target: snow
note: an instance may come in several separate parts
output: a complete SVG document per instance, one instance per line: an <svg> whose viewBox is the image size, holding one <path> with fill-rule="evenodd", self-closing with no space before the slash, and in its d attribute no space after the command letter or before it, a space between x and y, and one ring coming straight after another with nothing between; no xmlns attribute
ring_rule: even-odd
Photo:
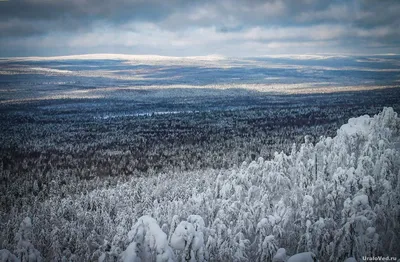
<svg viewBox="0 0 400 262"><path fill-rule="evenodd" d="M308 205L312 206L314 203L313 197L309 195L306 195L304 196L303 205Z"/></svg>
<svg viewBox="0 0 400 262"><path fill-rule="evenodd" d="M17 257L21 258L21 262L30 261L41 262L42 258L40 252L31 244L32 230L32 223L31 218L27 217L20 223L20 227L16 235L16 238L18 242L17 247L16 254L17 252Z"/></svg>
<svg viewBox="0 0 400 262"><path fill-rule="evenodd" d="M388 133L388 127L395 129L397 124L396 125L397 113L392 109L394 108L389 108L385 107L381 113L372 117L366 115L355 118L350 118L347 124L342 125L338 132L338 136L359 136L367 138L378 131L381 133Z"/></svg>
<svg viewBox="0 0 400 262"><path fill-rule="evenodd" d="M351 118L349 119L347 124L342 125L338 132L338 135L345 135L352 136L358 134L359 134L364 136L369 134L370 132L371 127L370 123L371 119L368 115L364 115L356 118Z"/></svg>
<svg viewBox="0 0 400 262"><path fill-rule="evenodd" d="M273 235L269 235L265 237L264 242L271 242L275 239Z"/></svg>
<svg viewBox="0 0 400 262"><path fill-rule="evenodd" d="M349 257L351 258L347 258L344 262L357 262L355 258L353 257Z"/></svg>
<svg viewBox="0 0 400 262"><path fill-rule="evenodd" d="M366 236L372 239L375 235L376 229L373 227L368 227L366 231Z"/></svg>
<svg viewBox="0 0 400 262"><path fill-rule="evenodd" d="M137 243L135 242L131 242L126 249L122 254L122 261L125 262L139 262L143 261L138 256L139 251L137 247Z"/></svg>
<svg viewBox="0 0 400 262"><path fill-rule="evenodd" d="M42 57L20 57L10 58L6 60L29 61L47 61L70 60L94 60L92 59L99 60L116 60L139 61L155 61L192 60L215 61L226 59L220 55L193 56L181 57L168 56L154 55L136 55L114 54L85 54L83 55L72 55L64 56Z"/></svg>
<svg viewBox="0 0 400 262"><path fill-rule="evenodd" d="M190 215L187 220L189 222L193 224L195 228L196 231L203 231L205 227L205 223L202 217L198 215Z"/></svg>
<svg viewBox="0 0 400 262"><path fill-rule="evenodd" d="M286 262L287 258L286 251L284 248L279 248L277 251L275 256L273 257L272 262Z"/></svg>
<svg viewBox="0 0 400 262"><path fill-rule="evenodd" d="M257 228L266 228L269 224L270 223L268 219L267 218L263 218L263 220L262 218L258 224L257 223ZM273 218L273 223L270 224L275 224L275 220L274 217L270 216Z"/></svg>
<svg viewBox="0 0 400 262"><path fill-rule="evenodd" d="M32 223L30 218L28 217L27 217L22 221L21 226L22 227L26 229L31 229L32 227Z"/></svg>
<svg viewBox="0 0 400 262"><path fill-rule="evenodd" d="M0 262L18 262L20 261L17 257L7 250L6 249L2 249L1 251L0 249Z"/></svg>
<svg viewBox="0 0 400 262"><path fill-rule="evenodd" d="M175 249L181 250L185 249L187 243L192 240L194 233L194 229L192 224L186 221L182 221L177 227L171 238L171 246Z"/></svg>
<svg viewBox="0 0 400 262"><path fill-rule="evenodd" d="M173 233L170 240L171 247L177 250L184 250L183 255L185 258L190 256L191 260L189 261L204 261L204 248L205 250L204 241L204 232L205 224L203 218L197 215L191 215L188 217L188 221L181 221Z"/></svg>
<svg viewBox="0 0 400 262"><path fill-rule="evenodd" d="M360 194L362 195L358 195L353 198L353 206L355 206L356 207L361 205L362 206L367 206L369 204L368 200L368 196L364 194Z"/></svg>
<svg viewBox="0 0 400 262"><path fill-rule="evenodd" d="M262 243L261 248L262 253L261 254L261 259L265 259L267 257L269 261L272 257L272 256L277 248L276 243L277 243L275 239L274 235L269 235L265 237Z"/></svg>
<svg viewBox="0 0 400 262"><path fill-rule="evenodd" d="M167 115L184 114L191 114L199 112L200 111L192 110L194 111L185 110L175 111L177 110L173 111L158 111L144 112L128 114L129 113L122 113L109 115L95 116L94 115L94 119L102 119L104 120L116 118L135 117L142 116L163 115Z"/></svg>
<svg viewBox="0 0 400 262"><path fill-rule="evenodd" d="M191 223L187 221L182 221L177 227L171 238L170 242L172 247L179 250L182 250L186 248L190 245L192 250L198 250L203 247L204 241L204 237L202 232L198 231L195 230L195 228L192 223Z"/></svg>
<svg viewBox="0 0 400 262"><path fill-rule="evenodd" d="M72 71L68 70L63 70L50 68L36 67L32 67L29 69L36 71L47 73L52 73L65 74L69 74L73 73Z"/></svg>
<svg viewBox="0 0 400 262"><path fill-rule="evenodd" d="M204 245L204 238L202 233L197 233L193 239L192 248L193 250L197 250L201 249Z"/></svg>
<svg viewBox="0 0 400 262"><path fill-rule="evenodd" d="M138 257L142 260L146 261L150 259L155 256L157 259L157 261L173 261L174 256L172 251L168 244L167 236L162 230L155 219L149 216L142 216L132 228L128 233L128 240L131 242L128 247L123 253L125 261L139 261Z"/></svg>
<svg viewBox="0 0 400 262"><path fill-rule="evenodd" d="M335 58L346 58L349 56L343 55L336 55L328 54L330 55L324 54L300 54L296 55L290 54L281 54L277 55L264 55L260 57L280 58L290 59L297 60L323 60Z"/></svg>
<svg viewBox="0 0 400 262"><path fill-rule="evenodd" d="M288 262L316 262L317 260L315 254L311 252L302 252L304 253L299 253L292 256L286 261Z"/></svg>
<svg viewBox="0 0 400 262"><path fill-rule="evenodd" d="M334 151L335 147L328 145L321 155L327 159L327 170L333 164L332 173L329 169L323 181L310 181L306 190L295 183L298 176L296 162L286 170L282 162L287 160L282 153L275 159L244 164L242 170L234 170L204 177L216 183L215 189L208 187L203 192L193 175L184 176L180 173L176 174L178 187L167 187L173 180L166 181L161 174L157 179L150 177L145 180L131 180L143 188L143 198L154 204L154 209L145 210L154 215L156 219L146 216L139 218L128 233L127 241L119 246L125 249L121 257L123 261L174 261L174 255L170 245L175 249L176 255L189 254L194 260L204 247L204 233L209 241L205 253L213 253L211 258L248 258L251 262L259 254L263 254L265 261L286 262L315 262L316 258L313 253L307 252L294 255L287 261L286 250L281 247L276 253L278 239L288 239L284 246L289 250L308 250L327 250L335 245L336 250L334 255L343 259L349 255L347 239L351 236L358 243L352 254L364 254L366 250L376 251L375 242L386 237L379 224L379 218L384 214L389 219L388 228L395 219L397 208L386 203L398 196L396 190L390 190L394 180L389 174L378 172L373 177L360 172L354 172L355 167L345 160L351 157L343 143L337 137L320 143L338 145L339 150L344 149L344 158L338 157L343 151ZM131 205L134 209L137 201L127 202L133 187L129 184L123 184L111 189L90 191L90 203L100 203L94 196L102 195L109 201L118 195L128 194L127 198L118 198L123 204L120 213ZM17 239L18 249L34 259L37 253L31 252L30 235L33 221L28 217L23 219ZM286 193L272 183L263 184L262 179L276 175L291 179L293 190ZM368 126L378 126L366 138L376 143L384 140L375 139L384 126L374 116ZM380 170L381 166L376 164L382 153L377 151L368 160ZM214 193L220 189L219 185L224 185L226 199L216 198ZM1 261L7 261L13 254L3 249L0 253ZM208 228L201 215L189 215L186 222L180 218L193 212L199 212L207 220ZM330 251L316 253L319 259L326 261ZM172 195L174 200L164 200L158 197L160 193ZM237 188L239 188L250 197L240 200ZM385 194L386 201L376 202L381 193ZM360 145L361 151L348 150L360 154L360 160L365 156ZM306 161L315 154L302 154ZM398 154L387 153L395 161ZM297 235L305 235L296 241L293 237ZM162 221L165 232L159 226L158 221ZM354 182L354 190L346 186ZM397 168L395 174L399 174L397 162L393 162ZM171 235L170 241L167 240L166 231ZM249 246L250 239L258 240ZM274 194L278 194L277 198L268 199ZM127 217L133 211L121 214ZM349 131L359 132L357 127ZM375 194L366 189L375 189ZM107 202L111 206L118 202ZM104 253L99 257L106 260ZM329 243L330 239L334 239L333 245ZM349 123L359 123L357 119ZM334 164L335 156L339 164ZM286 165L292 165L291 159ZM186 179L191 182L184 185ZM355 261L349 257L348 262ZM359 161L362 165L367 161ZM313 150L313 144L308 150ZM300 153L294 152L294 157ZM290 172L283 172L291 168ZM172 221L169 228L168 221Z"/></svg>
<svg viewBox="0 0 400 262"><path fill-rule="evenodd" d="M271 225L275 225L280 219L275 216L271 215L268 215L268 220ZM267 221L262 221L265 222Z"/></svg>
<svg viewBox="0 0 400 262"><path fill-rule="evenodd" d="M156 248L160 248L165 246L166 241L166 237L165 233L161 230L157 223L155 219L149 216L142 216L138 221L136 225L138 225L136 228L135 225L133 231L139 226L140 228L140 223L144 225L147 231L144 233L150 233L154 241L152 245Z"/></svg>
<svg viewBox="0 0 400 262"><path fill-rule="evenodd" d="M372 177L368 175L369 176L364 176L362 179L362 183L361 183L364 188L366 189L370 189L374 190L375 188L375 179Z"/></svg>

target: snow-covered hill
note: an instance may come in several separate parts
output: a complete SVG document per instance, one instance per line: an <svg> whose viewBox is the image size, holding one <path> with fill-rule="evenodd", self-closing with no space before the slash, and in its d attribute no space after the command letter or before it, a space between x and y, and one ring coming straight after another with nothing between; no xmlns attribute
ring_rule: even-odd
<svg viewBox="0 0 400 262"><path fill-rule="evenodd" d="M98 184L97 189L73 195L61 194L43 202L37 201L35 206L16 207L0 237L2 246L18 256L22 254L9 235L16 233L25 217L30 216L33 224L33 234L29 240L46 260L105 261L272 261L279 248L284 248L289 261L310 261L296 259L295 253L309 252L296 257L311 259L314 255L321 261L343 261L351 256L360 261L362 256L393 256L400 254L400 178L400 153L397 145L400 135L400 119L392 108L386 108L375 117L363 116L351 119L338 130L335 137L322 138L314 145L307 135L303 145L293 147L292 154L276 153L272 160L259 159L228 170L207 170L178 173L159 174L151 177L132 178L128 181L112 186L102 184L100 179L89 182Z"/></svg>

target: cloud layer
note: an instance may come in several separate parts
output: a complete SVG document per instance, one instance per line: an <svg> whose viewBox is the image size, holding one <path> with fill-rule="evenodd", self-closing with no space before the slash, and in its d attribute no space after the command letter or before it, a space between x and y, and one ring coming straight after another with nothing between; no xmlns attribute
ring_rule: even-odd
<svg viewBox="0 0 400 262"><path fill-rule="evenodd" d="M88 53L116 53L173 55L179 56L217 54L232 56L250 56L267 54L298 53L400 53L400 1L396 0L339 0L335 1L321 0L254 0L250 1L228 0L215 1L153 0L121 0L109 1L87 0L9 0L0 2L0 56L58 55Z"/></svg>

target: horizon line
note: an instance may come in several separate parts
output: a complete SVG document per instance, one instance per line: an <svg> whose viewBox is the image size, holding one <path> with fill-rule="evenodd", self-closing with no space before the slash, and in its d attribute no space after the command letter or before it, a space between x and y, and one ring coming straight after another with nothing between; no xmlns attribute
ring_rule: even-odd
<svg viewBox="0 0 400 262"><path fill-rule="evenodd" d="M237 56L229 56L218 54L197 55L177 56L154 54L137 54L115 53L90 53L80 54L58 55L51 55L47 56L43 55L39 56L0 56L0 60L36 60L56 60L63 59L68 60L76 58L79 59L97 59L95 58L104 59L125 59L129 58L133 59L137 58L156 58L164 60L173 59L199 59L203 58L219 60L234 58L245 58L268 57L274 58L285 57L321 58L326 57L340 57L363 56L396 56L400 55L400 54L396 53L376 53L372 54L360 53L325 53L319 52L317 53L285 53L269 54L259 55Z"/></svg>

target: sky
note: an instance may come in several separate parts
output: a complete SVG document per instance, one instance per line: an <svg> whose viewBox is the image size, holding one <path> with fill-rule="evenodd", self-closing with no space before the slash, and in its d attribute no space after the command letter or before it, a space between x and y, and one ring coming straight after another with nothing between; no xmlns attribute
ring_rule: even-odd
<svg viewBox="0 0 400 262"><path fill-rule="evenodd" d="M400 53L400 0L264 0L251 0L243 1L235 0L203 1L167 0L0 0L0 57L27 56L51 56L102 53L135 54L149 54L175 56L220 55L233 57L287 54L374 54Z"/></svg>

